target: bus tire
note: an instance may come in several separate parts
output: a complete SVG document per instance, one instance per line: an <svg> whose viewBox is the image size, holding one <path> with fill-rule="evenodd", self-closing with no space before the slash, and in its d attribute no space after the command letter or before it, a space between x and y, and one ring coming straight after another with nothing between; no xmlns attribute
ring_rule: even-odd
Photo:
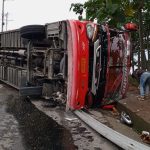
<svg viewBox="0 0 150 150"><path fill-rule="evenodd" d="M45 26L41 25L26 25L28 26L24 26L20 28L20 33L21 37L27 39L32 40L36 39L34 40L41 40L45 38L46 36L45 30Z"/></svg>

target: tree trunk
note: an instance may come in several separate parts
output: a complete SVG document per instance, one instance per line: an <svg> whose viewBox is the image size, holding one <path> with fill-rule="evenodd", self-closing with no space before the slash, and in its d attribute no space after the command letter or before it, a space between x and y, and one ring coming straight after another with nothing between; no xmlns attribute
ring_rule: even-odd
<svg viewBox="0 0 150 150"><path fill-rule="evenodd" d="M150 50L148 48L148 68L147 68L150 72Z"/></svg>
<svg viewBox="0 0 150 150"><path fill-rule="evenodd" d="M145 51L143 43L143 26L142 13L142 9L140 9L139 12L139 32L140 46L140 53L138 55L138 59L141 60L141 67L142 69L146 69L147 68L146 61ZM139 58L141 55L141 59Z"/></svg>
<svg viewBox="0 0 150 150"><path fill-rule="evenodd" d="M148 62L147 60L148 64L147 62L147 68L150 72L150 45L149 40L150 42L150 36L149 38L150 32L149 33L150 27L150 25L148 23L147 28L147 32L146 30L147 36L146 46L147 45L146 47L148 52L147 56L148 54Z"/></svg>
<svg viewBox="0 0 150 150"><path fill-rule="evenodd" d="M134 70L134 52L132 52L131 55L131 59L132 65L131 63L132 72L133 74Z"/></svg>

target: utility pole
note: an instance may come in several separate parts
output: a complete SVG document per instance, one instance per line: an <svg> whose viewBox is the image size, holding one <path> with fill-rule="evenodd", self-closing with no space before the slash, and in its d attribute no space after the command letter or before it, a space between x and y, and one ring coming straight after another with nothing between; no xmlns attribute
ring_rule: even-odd
<svg viewBox="0 0 150 150"><path fill-rule="evenodd" d="M1 22L1 32L3 32L4 31L4 25L6 25L6 31L8 27L8 21L13 21L13 20L8 20L8 15L10 14L8 12L5 14L5 1L7 1L7 0L2 0L2 22ZM5 17L6 17L6 20L5 20ZM6 22L5 22L6 21Z"/></svg>
<svg viewBox="0 0 150 150"><path fill-rule="evenodd" d="M8 22L8 11L5 15L5 25L6 29L5 29L7 32Z"/></svg>
<svg viewBox="0 0 150 150"><path fill-rule="evenodd" d="M1 32L3 32L4 22L4 4L5 0L2 0L2 19L1 28Z"/></svg>
<svg viewBox="0 0 150 150"><path fill-rule="evenodd" d="M8 20L9 15L8 11L6 14L5 12L5 28L6 32L8 28L8 22L10 21L14 21L9 19Z"/></svg>

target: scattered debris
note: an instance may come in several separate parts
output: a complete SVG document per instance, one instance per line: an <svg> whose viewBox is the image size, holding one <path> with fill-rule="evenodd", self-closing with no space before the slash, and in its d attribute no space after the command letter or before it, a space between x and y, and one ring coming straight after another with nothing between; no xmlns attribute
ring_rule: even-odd
<svg viewBox="0 0 150 150"><path fill-rule="evenodd" d="M106 105L102 107L102 109L109 110L111 110L113 115L118 116L119 114L119 113L115 106L113 105Z"/></svg>
<svg viewBox="0 0 150 150"><path fill-rule="evenodd" d="M128 116L130 115L125 112L123 111L122 110L120 118L121 122L130 126L133 125L133 122L130 116Z"/></svg>
<svg viewBox="0 0 150 150"><path fill-rule="evenodd" d="M120 115L119 114L118 109L117 111L116 107L113 107L112 114L116 116Z"/></svg>
<svg viewBox="0 0 150 150"><path fill-rule="evenodd" d="M0 84L0 88L2 88L4 86Z"/></svg>
<svg viewBox="0 0 150 150"><path fill-rule="evenodd" d="M142 109L138 109L132 112L135 112L133 113L139 112L144 110Z"/></svg>
<svg viewBox="0 0 150 150"><path fill-rule="evenodd" d="M53 102L47 101L49 102L43 102L42 106L44 107L48 107L53 108L57 106L57 104Z"/></svg>
<svg viewBox="0 0 150 150"><path fill-rule="evenodd" d="M140 137L141 137L142 141L148 144L150 144L150 133L146 131L142 131L142 133Z"/></svg>
<svg viewBox="0 0 150 150"><path fill-rule="evenodd" d="M102 109L111 110L113 109L114 105L106 105L102 107Z"/></svg>
<svg viewBox="0 0 150 150"><path fill-rule="evenodd" d="M70 121L74 121L79 119L73 115L72 112L69 111L65 113L65 120Z"/></svg>
<svg viewBox="0 0 150 150"><path fill-rule="evenodd" d="M79 119L74 117L74 118L65 117L66 120L71 121L72 121Z"/></svg>

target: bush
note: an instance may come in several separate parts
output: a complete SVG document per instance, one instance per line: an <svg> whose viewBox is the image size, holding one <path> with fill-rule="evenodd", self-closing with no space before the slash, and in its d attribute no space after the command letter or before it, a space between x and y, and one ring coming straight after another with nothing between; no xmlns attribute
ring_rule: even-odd
<svg viewBox="0 0 150 150"><path fill-rule="evenodd" d="M138 87L139 85L139 83L136 78L133 78L132 75L129 75L129 85L135 86Z"/></svg>

